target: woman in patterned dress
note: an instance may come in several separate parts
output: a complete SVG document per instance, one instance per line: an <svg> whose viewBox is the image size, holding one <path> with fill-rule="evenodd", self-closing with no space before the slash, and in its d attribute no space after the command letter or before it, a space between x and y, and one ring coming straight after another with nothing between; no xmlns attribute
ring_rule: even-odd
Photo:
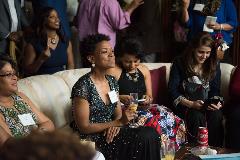
<svg viewBox="0 0 240 160"><path fill-rule="evenodd" d="M142 44L135 38L127 38L122 40L122 42L117 45L117 55L118 55L116 67L109 69L108 73L113 76L118 80L120 101L127 107L131 101L133 97L130 96L130 93L138 93L139 100L140 99L144 98L145 100L139 103L138 119L134 125L135 127L142 126L150 126L156 129L161 137L162 143L164 143L169 140L176 142L176 149L185 142L185 126L183 120L178 117L169 111L166 107L162 106L155 105L156 107L149 108L149 107L153 100L152 95L152 88L151 77L149 69L145 65L141 63L141 59L143 56Z"/></svg>
<svg viewBox="0 0 240 160"><path fill-rule="evenodd" d="M112 76L106 74L106 70L115 66L115 58L113 50L109 41L110 40L108 36L101 34L90 35L83 40L81 44L81 52L86 59L92 64L92 70L80 78L75 84L72 90L73 108L73 114L74 120L72 126L79 134L81 138L89 139L95 142L97 147L104 155L108 160L115 159L121 159L156 160L160 159L160 138L156 131L153 128L149 127L129 128L126 124L133 119L136 113L129 109L122 111L120 105L118 93L119 93L119 88L116 79Z"/></svg>
<svg viewBox="0 0 240 160"><path fill-rule="evenodd" d="M31 100L22 93L18 92L16 71L14 62L10 58L6 56L1 55L0 58L0 145L2 145L8 138L13 137L19 137L27 135L34 129L41 131L50 131L54 130L54 126L51 120L44 115L43 113L38 110Z"/></svg>

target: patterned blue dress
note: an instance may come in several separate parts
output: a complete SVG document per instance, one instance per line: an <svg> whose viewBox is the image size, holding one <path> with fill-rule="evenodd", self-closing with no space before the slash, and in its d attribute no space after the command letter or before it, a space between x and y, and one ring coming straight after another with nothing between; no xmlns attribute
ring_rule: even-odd
<svg viewBox="0 0 240 160"><path fill-rule="evenodd" d="M95 142L97 147L104 155L107 160L116 159L127 159L150 160L156 160L160 159L160 138L156 131L152 128L148 127L130 128L126 126L121 128L119 134L114 138L113 142L107 144L105 136L104 138L103 133L85 134L81 134L74 120L71 126L74 130L78 132L81 138L85 139L89 139ZM83 76L77 81L73 87L72 92L72 98L77 97L87 100L89 104L89 108L90 112L89 119L90 123L100 123L109 122L114 120L114 113L117 103L111 103L106 105L102 100L98 93L94 84L90 77L91 72ZM111 91L115 90L118 93L119 89L117 82L114 77L106 75ZM74 113L74 107L73 110Z"/></svg>

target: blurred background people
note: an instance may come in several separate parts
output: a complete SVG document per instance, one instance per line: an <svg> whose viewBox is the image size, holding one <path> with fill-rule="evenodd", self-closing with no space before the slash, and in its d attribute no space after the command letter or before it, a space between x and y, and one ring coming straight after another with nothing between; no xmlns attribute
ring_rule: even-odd
<svg viewBox="0 0 240 160"><path fill-rule="evenodd" d="M97 160L94 156L96 155L96 151L92 146L87 144L81 143L78 137L68 132L58 131L52 132L45 132L47 133L34 132L25 137L14 139L9 139L5 144L0 150L0 158L3 160L41 160L45 160L49 159L54 160Z"/></svg>
<svg viewBox="0 0 240 160"><path fill-rule="evenodd" d="M210 34L214 37L218 36L218 38L222 38L216 34L221 33L223 37L223 41L228 45L231 45L233 38L233 33L238 25L236 8L232 0L217 0L211 1L205 0L207 1L187 0L182 0L182 21L186 23L187 27L189 27L189 40L195 37L199 32L203 31L204 26L206 19L207 16L213 16L217 18L216 22L206 22L209 24L205 24L209 27L207 28L213 29L213 32ZM226 60L230 57L231 57L230 53L226 53L228 54L225 54L225 59L228 63L232 63L231 60ZM201 6L203 7L198 7Z"/></svg>
<svg viewBox="0 0 240 160"><path fill-rule="evenodd" d="M64 36L69 39L71 38L71 33L68 16L67 15L67 1L65 0L32 0L32 4L34 12L34 19L33 23L37 23L38 19L38 17L40 14L42 9L46 7L50 7L54 8L57 12L60 20L61 22L61 31Z"/></svg>
<svg viewBox="0 0 240 160"><path fill-rule="evenodd" d="M50 7L44 8L39 16L36 31L35 29L35 34L32 39L30 43L28 43L25 49L24 66L25 71L26 75L43 74L50 74L67 69L74 69L74 63L71 43L68 38L64 36L61 32L60 28L61 26L61 22L55 9Z"/></svg>
<svg viewBox="0 0 240 160"><path fill-rule="evenodd" d="M143 4L143 0L133 0L131 4L125 10L122 10L117 0L81 0L78 12L77 19L78 23L77 24L79 35L80 41L82 41L87 35L91 34L95 34L99 33L107 35L110 37L110 43L114 49L114 47L116 42L116 32L119 30L126 28L130 23L130 16L135 9L140 5Z"/></svg>
<svg viewBox="0 0 240 160"><path fill-rule="evenodd" d="M16 137L14 138L25 136L31 133L32 130L36 130L44 132L47 131L54 131L54 126L51 120L38 110L31 100L22 93L18 92L17 81L17 73L14 62L7 56L0 55L0 60L0 136L1 134L0 141L1 146L7 139L11 137Z"/></svg>
<svg viewBox="0 0 240 160"><path fill-rule="evenodd" d="M128 159L151 160L160 159L160 137L154 129L150 127L146 127L130 128L125 125L137 114L129 108L123 111L122 112L118 96L119 92L119 87L116 80L113 76L107 75L107 70L115 66L115 58L113 49L110 43L110 39L107 35L99 34L95 35L90 35L83 40L81 44L81 52L92 66L91 72L87 73L78 80L73 87L71 96L72 100L72 108L74 120L72 124L72 128L79 133L80 137L84 139L89 139L95 142L97 147L104 155L108 160L115 159Z"/></svg>
<svg viewBox="0 0 240 160"><path fill-rule="evenodd" d="M201 32L192 40L182 56L176 58L172 64L169 78L168 89L174 105L175 106L176 114L185 120L187 128L188 134L188 142L197 142L198 127L208 127L208 141L209 145L221 147L223 144L223 136L224 130L222 124L223 117L222 112L223 99L220 95L221 74L220 65L218 62L216 55L214 41L209 33Z"/></svg>
<svg viewBox="0 0 240 160"><path fill-rule="evenodd" d="M19 42L23 35L23 29L28 26L28 23L21 9L21 5L19 0L1 0L0 3L0 49L0 54L9 54L9 43L10 41Z"/></svg>

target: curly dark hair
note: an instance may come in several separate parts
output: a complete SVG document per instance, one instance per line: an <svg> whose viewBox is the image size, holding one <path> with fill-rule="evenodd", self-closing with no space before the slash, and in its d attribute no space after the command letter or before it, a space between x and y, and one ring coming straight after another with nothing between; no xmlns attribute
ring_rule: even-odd
<svg viewBox="0 0 240 160"><path fill-rule="evenodd" d="M144 56L143 51L143 47L141 42L136 38L131 37L131 39L129 36L128 38L122 39L120 43L116 46L116 54L118 57L122 57L123 55L128 54L136 56L136 58L140 59Z"/></svg>
<svg viewBox="0 0 240 160"><path fill-rule="evenodd" d="M188 48L187 46L185 50L182 59L182 61L184 65L187 75L190 76L196 75L193 68L196 63L196 60L194 55L197 48L201 47L202 46L207 46L211 48L211 52L209 57L203 64L203 78L207 80L210 80L215 76L217 63L218 62L216 52L215 44L213 39L209 33L205 32L201 32L193 38L189 43Z"/></svg>
<svg viewBox="0 0 240 160"><path fill-rule="evenodd" d="M83 57L84 62L88 67L92 65L90 63L87 59L87 57L95 52L97 44L103 41L110 41L110 40L109 36L102 34L91 34L93 35L89 35L83 39L80 43L80 52Z"/></svg>
<svg viewBox="0 0 240 160"><path fill-rule="evenodd" d="M40 19L37 21L36 22L35 36L36 40L40 40L41 43L46 49L47 45L47 34L45 24L46 26L46 22L49 16L52 11L56 11L57 12L54 8L50 7L45 7L41 9L39 13L40 13L38 18ZM56 31L58 35L60 38L60 40L65 42L66 40L66 39L64 35L63 30L61 28L62 27L60 24L60 26L61 27ZM61 22L60 23L61 25Z"/></svg>
<svg viewBox="0 0 240 160"><path fill-rule="evenodd" d="M6 55L0 55L0 71L7 63L11 64L12 68L16 71L17 71L17 65L16 64L10 56Z"/></svg>
<svg viewBox="0 0 240 160"><path fill-rule="evenodd" d="M7 141L2 147L0 151L0 155L1 159L6 160L77 160L75 159L84 160L90 160L94 157L95 153L95 149L88 144L79 143L81 142L77 135L72 134L68 132L58 131L51 132L47 132L43 133L34 131L29 135L25 137L19 138L12 138Z"/></svg>

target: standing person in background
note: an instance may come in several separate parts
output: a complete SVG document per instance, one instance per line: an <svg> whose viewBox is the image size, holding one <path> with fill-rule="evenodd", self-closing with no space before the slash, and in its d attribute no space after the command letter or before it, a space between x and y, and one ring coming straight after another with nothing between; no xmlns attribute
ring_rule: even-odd
<svg viewBox="0 0 240 160"><path fill-rule="evenodd" d="M0 54L7 54L9 53L8 48L9 50L9 42L12 41L17 42L22 38L23 34L22 30L23 28L28 26L28 23L21 9L21 5L19 0L1 0L0 3L0 48Z"/></svg>
<svg viewBox="0 0 240 160"><path fill-rule="evenodd" d="M38 17L41 10L46 7L50 7L54 8L57 12L59 16L61 23L62 27L62 31L65 37L66 36L69 40L71 37L71 32L69 24L69 21L67 15L67 4L66 0L32 0L32 4L34 12L35 18L33 18L37 21L38 20L37 17ZM33 23L35 23L34 21Z"/></svg>
<svg viewBox="0 0 240 160"><path fill-rule="evenodd" d="M213 29L212 35L221 39L221 36L215 34L220 33L221 33L223 37L222 39L227 45L231 45L233 37L233 32L235 31L238 24L237 19L237 15L236 8L232 0L211 0L213 1L205 0L201 1L195 0L182 0L182 21L187 24L187 28L188 26L190 30L189 33L189 39L193 38L197 34L202 31L203 31L205 21L207 16L212 16L217 17L217 19L215 23L213 23L207 24L208 28ZM229 53L226 55L225 53L225 58L229 57Z"/></svg>
<svg viewBox="0 0 240 160"><path fill-rule="evenodd" d="M78 23L78 28L80 41L82 41L87 35L100 33L103 34L108 35L110 38L110 43L113 48L115 47L116 39L116 32L129 26L130 22L130 16L135 9L140 5L144 3L143 0L133 0L131 4L123 11L120 6L117 0L81 0L79 8L77 17Z"/></svg>
<svg viewBox="0 0 240 160"><path fill-rule="evenodd" d="M131 17L131 21L132 21L128 29L127 30L127 36L132 35L134 36L132 37L137 37L143 45L144 57L142 58L143 62L150 63L152 63L160 61L165 61L167 60L162 58L167 57L169 57L167 55L163 56L161 52L167 47L164 46L167 46L164 40L164 36L162 33L164 29L164 24L162 24L161 13L162 1L158 0L146 0L143 5L137 8Z"/></svg>
<svg viewBox="0 0 240 160"><path fill-rule="evenodd" d="M192 40L182 56L176 58L172 65L169 78L168 89L174 105L175 106L176 114L182 118L185 119L187 127L188 133L188 140L191 142L196 142L197 138L198 128L201 127L207 127L209 132L208 139L209 145L221 147L223 143L223 134L224 132L222 124L223 117L221 108L222 108L223 99L220 95L221 74L220 65L218 62L215 51L215 44L210 34L205 32L201 32Z"/></svg>
<svg viewBox="0 0 240 160"><path fill-rule="evenodd" d="M38 23L36 27L36 32L32 39L30 43L28 43L25 49L24 68L27 75L42 74L50 74L67 69L74 69L74 63L73 58L72 47L71 43L62 33L60 29L60 21L57 14L56 9L49 7L43 9L38 19Z"/></svg>

